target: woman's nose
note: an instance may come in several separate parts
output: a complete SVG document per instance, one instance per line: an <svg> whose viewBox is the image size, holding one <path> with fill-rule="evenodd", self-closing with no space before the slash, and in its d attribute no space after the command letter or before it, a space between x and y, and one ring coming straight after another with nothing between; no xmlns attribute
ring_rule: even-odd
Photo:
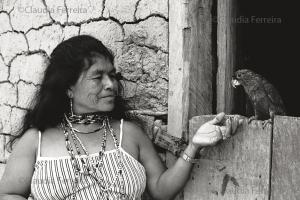
<svg viewBox="0 0 300 200"><path fill-rule="evenodd" d="M113 81L108 75L104 75L103 78L103 84L105 89L113 89Z"/></svg>

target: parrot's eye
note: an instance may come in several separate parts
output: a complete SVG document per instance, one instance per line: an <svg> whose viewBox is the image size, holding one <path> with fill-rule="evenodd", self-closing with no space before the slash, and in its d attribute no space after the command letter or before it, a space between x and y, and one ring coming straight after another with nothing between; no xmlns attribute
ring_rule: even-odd
<svg viewBox="0 0 300 200"><path fill-rule="evenodd" d="M241 74L237 74L236 76L237 78L241 78Z"/></svg>

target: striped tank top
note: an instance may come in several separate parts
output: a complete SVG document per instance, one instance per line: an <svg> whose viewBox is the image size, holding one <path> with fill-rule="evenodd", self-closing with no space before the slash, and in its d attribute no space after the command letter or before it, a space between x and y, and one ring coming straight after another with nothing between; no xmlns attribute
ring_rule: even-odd
<svg viewBox="0 0 300 200"><path fill-rule="evenodd" d="M41 132L39 132L39 141L37 157L31 184L31 195L33 199L40 200L54 200L71 199L73 192L73 187L75 176L72 166L70 156L50 157L40 157L41 136ZM115 183L107 190L103 191L94 178L99 178L96 173L92 178L90 175L81 174L79 181L76 194L76 199L81 200L96 200L103 199L114 200L119 199L120 189L120 183L114 180L117 175L117 164L118 158L117 149L112 149L114 150L105 151L103 158L103 165L102 170L104 186L113 182ZM123 124L123 119L121 119L120 130L120 143L119 147L121 154L123 166L122 176L124 181L125 199L132 200L140 200L146 186L146 177L145 168L133 157L123 149L121 145L123 134L122 128ZM99 161L98 153L88 155L82 155L81 158L96 161ZM75 159L79 159L78 154Z"/></svg>

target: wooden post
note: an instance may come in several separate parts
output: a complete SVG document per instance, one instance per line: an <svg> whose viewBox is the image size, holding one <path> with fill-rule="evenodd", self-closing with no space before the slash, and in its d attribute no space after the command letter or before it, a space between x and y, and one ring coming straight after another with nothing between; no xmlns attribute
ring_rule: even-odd
<svg viewBox="0 0 300 200"><path fill-rule="evenodd" d="M185 104L184 102L187 95L183 93L188 91L188 81L187 81L189 74L189 63L184 63L183 54L183 36L185 28L189 28L185 21L187 14L187 9L183 0L170 0L169 3L169 82L168 105L168 134L175 136L180 138L184 130L184 125L187 120L185 114L188 110L188 104Z"/></svg>
<svg viewBox="0 0 300 200"><path fill-rule="evenodd" d="M299 191L300 183L300 136L299 132L300 128L300 118L291 117L283 116L275 116L274 123L273 137L273 141L271 183L271 200L293 200L300 199L300 189Z"/></svg>
<svg viewBox="0 0 300 200"><path fill-rule="evenodd" d="M212 19L211 14L212 0L170 0L169 3L169 85L168 108L168 134L178 137L188 136L188 120L193 116L204 114L208 114L212 112L212 67L211 44Z"/></svg>
<svg viewBox="0 0 300 200"><path fill-rule="evenodd" d="M233 89L231 85L231 80L234 70L236 67L236 26L234 22L236 15L236 0L218 0L217 11L217 23L218 21L217 30L217 51L218 59L217 82L217 112L225 112L231 114L233 110L234 100L234 94Z"/></svg>
<svg viewBox="0 0 300 200"><path fill-rule="evenodd" d="M168 106L168 134L180 138L188 139L188 121L192 116L204 114L208 114L212 112L212 98L213 94L212 83L212 68L211 41L212 21L211 12L212 0L169 0L169 83ZM177 158L170 153L166 153L166 163L168 167L172 166ZM176 198L176 200L184 199L181 192Z"/></svg>
<svg viewBox="0 0 300 200"><path fill-rule="evenodd" d="M253 121L249 126L247 121L245 120L244 124L239 127L235 135L229 139L224 141L213 147L207 147L200 163L194 166L190 179L184 190L184 198L188 200L224 200L241 199L245 200L262 199L267 200L269 195L270 160L271 144L271 135L272 129L271 125L268 125L263 129L261 121ZM190 134L194 134L197 129L204 123L212 119L215 116L198 116L190 119Z"/></svg>
<svg viewBox="0 0 300 200"><path fill-rule="evenodd" d="M190 1L189 10L189 15L188 19L190 20L189 24L191 25L190 42L185 47L184 52L188 55L184 56L190 60L189 93L189 111L188 120L195 116L208 114L212 114L212 106L213 90L212 86L213 78L212 70L213 66L212 55L212 14L211 16L212 8L212 0L197 0L193 1Z"/></svg>

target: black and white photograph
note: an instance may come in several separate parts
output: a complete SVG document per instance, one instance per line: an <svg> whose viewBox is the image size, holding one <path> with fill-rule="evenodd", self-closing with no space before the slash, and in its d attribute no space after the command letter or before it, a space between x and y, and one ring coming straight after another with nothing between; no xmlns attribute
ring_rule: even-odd
<svg viewBox="0 0 300 200"><path fill-rule="evenodd" d="M298 70L299 19L296 3L276 0L111 0L0 0L0 200L300 200L300 99L297 83L300 78Z"/></svg>

